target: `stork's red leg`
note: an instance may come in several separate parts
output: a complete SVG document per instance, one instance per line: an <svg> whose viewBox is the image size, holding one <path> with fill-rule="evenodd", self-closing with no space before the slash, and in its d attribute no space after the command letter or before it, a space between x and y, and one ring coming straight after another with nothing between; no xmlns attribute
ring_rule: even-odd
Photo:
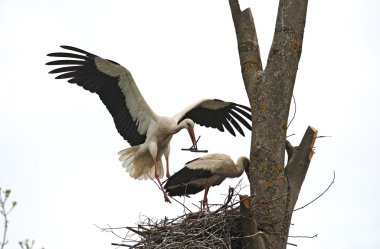
<svg viewBox="0 0 380 249"><path fill-rule="evenodd" d="M169 156L167 156L166 159L166 177L169 178L171 176L169 172Z"/></svg>
<svg viewBox="0 0 380 249"><path fill-rule="evenodd" d="M166 177L168 178L170 177L169 164L170 147L171 146L167 146L164 151L164 156L166 160Z"/></svg>
<svg viewBox="0 0 380 249"><path fill-rule="evenodd" d="M207 208L207 211L211 211L209 209L208 201L207 197L209 189L209 186L206 185L205 187L204 194L203 204L203 208Z"/></svg>
<svg viewBox="0 0 380 249"><path fill-rule="evenodd" d="M163 188L162 184L159 178L159 176L157 170L157 164L156 157L153 157L154 162L155 176L156 179L162 192L163 192L165 201L171 203L166 193Z"/></svg>

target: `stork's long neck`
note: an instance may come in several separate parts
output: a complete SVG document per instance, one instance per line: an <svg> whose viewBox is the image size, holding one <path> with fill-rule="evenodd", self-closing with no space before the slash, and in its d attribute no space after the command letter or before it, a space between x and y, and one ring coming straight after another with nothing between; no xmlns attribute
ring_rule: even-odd
<svg viewBox="0 0 380 249"><path fill-rule="evenodd" d="M249 171L248 173L249 167L249 163L250 165L249 159L246 157L242 157L244 156L240 157L239 157L236 163L237 171L238 176L241 176L244 171L245 171L248 177L249 177Z"/></svg>
<svg viewBox="0 0 380 249"><path fill-rule="evenodd" d="M181 132L181 130L186 128L186 125L184 121L181 122L177 125L175 126L174 130L174 134L178 133L180 130Z"/></svg>
<svg viewBox="0 0 380 249"><path fill-rule="evenodd" d="M167 134L173 135L177 133L181 130L185 128L185 123L182 122L178 124L172 118L168 117L160 117L159 122L158 120L158 125L160 132Z"/></svg>

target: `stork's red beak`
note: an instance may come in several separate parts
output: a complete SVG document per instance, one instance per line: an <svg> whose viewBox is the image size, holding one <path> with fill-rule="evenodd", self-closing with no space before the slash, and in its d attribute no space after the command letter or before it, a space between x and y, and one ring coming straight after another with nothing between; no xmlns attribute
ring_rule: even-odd
<svg viewBox="0 0 380 249"><path fill-rule="evenodd" d="M193 148L196 150L197 148L196 141L195 137L194 128L189 128L187 129L193 144Z"/></svg>

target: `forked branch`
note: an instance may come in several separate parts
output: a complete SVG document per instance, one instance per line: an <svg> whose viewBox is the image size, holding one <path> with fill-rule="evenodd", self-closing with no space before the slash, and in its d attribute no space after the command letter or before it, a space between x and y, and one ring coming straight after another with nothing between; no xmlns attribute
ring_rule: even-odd
<svg viewBox="0 0 380 249"><path fill-rule="evenodd" d="M257 72L262 71L262 64L261 60L259 47L256 30L254 22L251 11L249 8L242 11L240 9L239 0L229 0L230 7L233 20L235 28L238 45L238 49L240 58L240 63L244 82L247 93L252 92L253 83L258 75L256 75ZM248 96L252 105L253 101L252 97L249 93Z"/></svg>

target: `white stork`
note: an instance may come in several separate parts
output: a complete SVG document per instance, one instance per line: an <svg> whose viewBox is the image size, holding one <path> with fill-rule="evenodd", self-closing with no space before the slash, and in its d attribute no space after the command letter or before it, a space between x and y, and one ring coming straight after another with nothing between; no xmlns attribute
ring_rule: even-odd
<svg viewBox="0 0 380 249"><path fill-rule="evenodd" d="M164 187L169 196L179 196L195 194L204 190L203 207L208 209L209 211L207 195L210 187L221 184L227 177L231 178L240 177L244 170L249 178L249 159L245 157L239 157L236 163L227 155L223 154L210 154L205 156L195 159L186 163L184 167L166 180Z"/></svg>
<svg viewBox="0 0 380 249"><path fill-rule="evenodd" d="M91 92L96 92L112 116L116 127L120 135L132 146L119 152L120 159L130 176L136 179L156 178L163 193L166 201L170 202L162 187L160 180L163 176L163 166L161 160L163 154L166 159L166 176L169 177L169 163L170 143L172 136L182 129L187 128L193 144L193 151L197 151L194 129L194 123L208 127L216 128L223 132L225 127L235 137L234 127L244 137L244 133L238 122L244 125L247 129L251 130L251 125L246 121L251 121L250 108L239 104L215 99L207 99L199 101L188 107L173 117L164 117L156 115L142 96L129 71L121 65L113 61L102 58L96 55L71 46L60 46L65 49L70 51L51 53L48 56L61 58L47 63L48 65L62 66L49 72L53 74L59 74L55 79L68 79L68 83L74 83Z"/></svg>

